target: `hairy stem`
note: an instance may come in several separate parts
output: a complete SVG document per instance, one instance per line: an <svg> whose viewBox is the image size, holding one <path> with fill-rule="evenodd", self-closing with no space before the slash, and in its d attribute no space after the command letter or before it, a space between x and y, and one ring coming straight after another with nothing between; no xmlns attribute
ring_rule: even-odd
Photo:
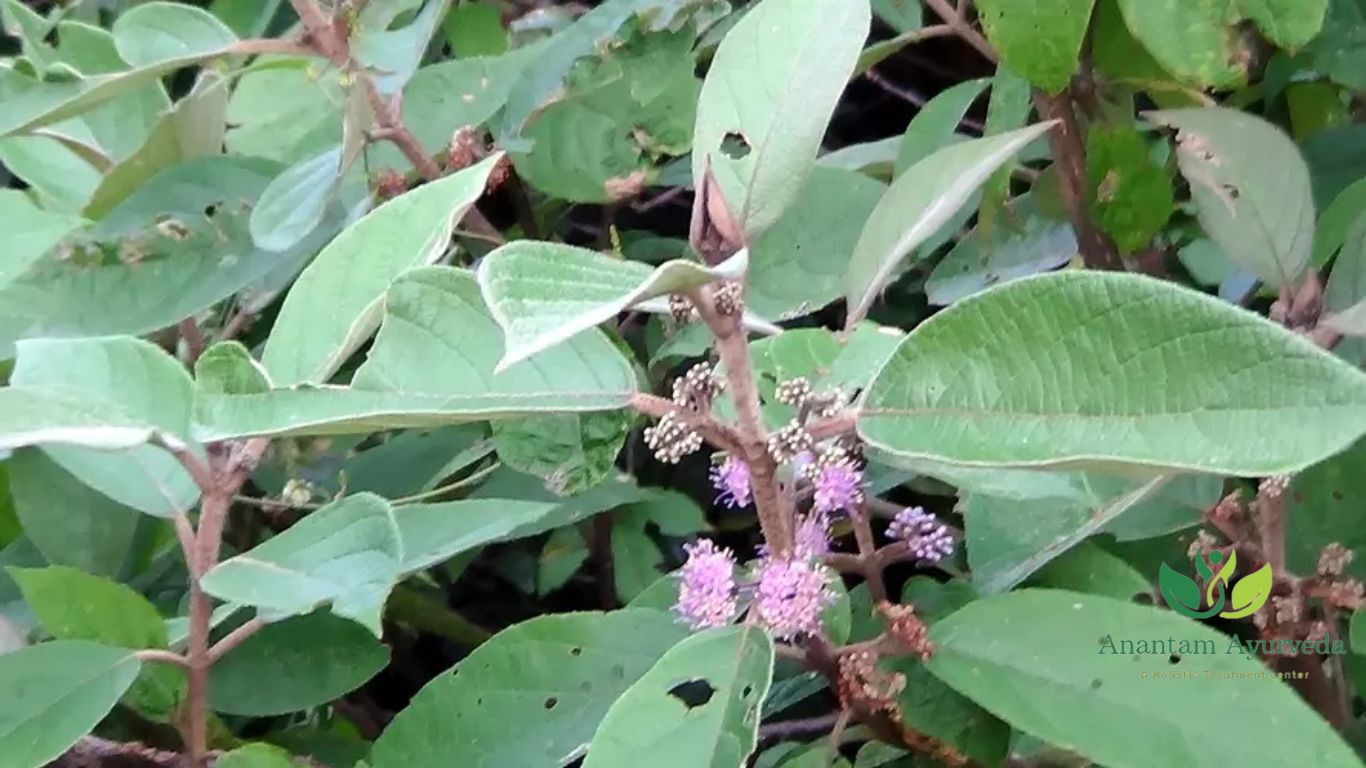
<svg viewBox="0 0 1366 768"><path fill-rule="evenodd" d="M780 486L777 475L777 464L768 450L768 434L763 423L760 400L749 356L748 342L740 313L724 317L717 309L709 286L689 294L694 305L715 336L715 347L722 364L737 417L741 456L749 468L752 493L765 540L776 555L785 557L792 548L793 503L785 489Z"/></svg>
<svg viewBox="0 0 1366 768"><path fill-rule="evenodd" d="M987 39L979 32L971 26L966 17L966 3L959 2L956 7L949 4L948 0L925 0L924 4L932 10L966 42L988 60L994 62L998 60L998 55Z"/></svg>

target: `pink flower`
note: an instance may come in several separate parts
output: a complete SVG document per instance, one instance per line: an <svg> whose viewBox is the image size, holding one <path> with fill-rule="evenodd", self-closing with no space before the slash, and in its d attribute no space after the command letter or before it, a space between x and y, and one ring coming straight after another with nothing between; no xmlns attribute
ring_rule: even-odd
<svg viewBox="0 0 1366 768"><path fill-rule="evenodd" d="M908 507L899 512L888 526L887 533L889 537L910 542L912 554L919 560L937 563L954 553L955 543L952 532L932 514L928 513L921 507Z"/></svg>
<svg viewBox="0 0 1366 768"><path fill-rule="evenodd" d="M718 493L716 503L732 508L748 506L751 501L751 484L748 466L744 461L734 456L727 456L721 464L711 469L710 478Z"/></svg>
<svg viewBox="0 0 1366 768"><path fill-rule="evenodd" d="M819 558L829 553L830 549L829 530L829 519L824 513L814 511L801 518L795 533L795 552L798 557L807 558Z"/></svg>
<svg viewBox="0 0 1366 768"><path fill-rule="evenodd" d="M863 474L852 459L839 458L828 461L820 461L812 471L813 475L814 495L813 508L816 512L827 513L854 508L863 503L863 494L862 490Z"/></svg>
<svg viewBox="0 0 1366 768"><path fill-rule="evenodd" d="M735 562L730 549L718 549L711 540L702 539L693 544L683 545L689 557L681 569L682 575L676 612L695 629L725 626L737 612L736 585L734 575Z"/></svg>
<svg viewBox="0 0 1366 768"><path fill-rule="evenodd" d="M754 607L757 617L777 639L790 639L797 636L815 634L820 631L822 614L825 608L835 600L835 595L828 587L826 574L819 565L808 558L790 559L765 558L760 564L757 579Z"/></svg>

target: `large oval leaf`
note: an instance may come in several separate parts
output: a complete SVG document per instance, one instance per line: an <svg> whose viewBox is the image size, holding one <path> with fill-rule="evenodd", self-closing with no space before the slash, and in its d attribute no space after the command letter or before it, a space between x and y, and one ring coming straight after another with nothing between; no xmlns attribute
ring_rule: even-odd
<svg viewBox="0 0 1366 768"><path fill-rule="evenodd" d="M705 631L691 637L673 648L613 704L594 736L583 768L626 768L639 764L642 755L649 755L652 766L688 768L707 766L718 768L743 765L756 746L760 707L772 682L774 654L772 641L763 630L750 624Z"/></svg>
<svg viewBox="0 0 1366 768"><path fill-rule="evenodd" d="M304 271L288 293L264 350L262 362L278 385L325 382L352 352L372 334L379 323L382 298L395 278L407 269L432 261L443 253L456 223L483 193L488 176L502 155L495 155L476 165L401 196L374 210L334 239Z"/></svg>
<svg viewBox="0 0 1366 768"><path fill-rule="evenodd" d="M1183 175L1188 180L1201 225L1216 244L1238 264L1272 286L1297 283L1311 261L1315 216L1308 165L1291 139L1272 124L1246 113L1220 107L1149 112L1149 119L1178 129L1177 157Z"/></svg>
<svg viewBox="0 0 1366 768"><path fill-rule="evenodd" d="M609 707L688 631L667 613L645 609L627 609L610 613L578 613L542 616L502 631L422 689L376 741L371 758L372 768L449 768L455 754L462 768L547 768L564 765L581 753ZM508 726L515 722L517 734L509 739Z"/></svg>
<svg viewBox="0 0 1366 768"><path fill-rule="evenodd" d="M82 641L56 641L0 655L0 764L12 768L41 768L89 732L113 707L138 674L141 664L131 651Z"/></svg>
<svg viewBox="0 0 1366 768"><path fill-rule="evenodd" d="M1237 640L1172 613L1094 595L1031 589L976 601L933 625L929 634L938 649L926 665L932 673L1018 729L1112 768L1146 768L1157 765L1196 768L1224 768L1228 765L1358 767L1361 763L1330 726L1308 707L1292 689L1234 646ZM1159 648L1149 654L1124 652L1123 640ZM1156 674L1173 675L1178 679L1157 679Z"/></svg>
<svg viewBox="0 0 1366 768"><path fill-rule="evenodd" d="M700 190L709 163L746 241L751 242L777 220L798 195L813 164L829 120L855 66L871 22L868 0L766 0L750 10L729 32L717 50L699 96L692 157L693 179Z"/></svg>
<svg viewBox="0 0 1366 768"><path fill-rule="evenodd" d="M1081 48L1095 0L977 0L976 4L988 37L1006 63L1036 86L1055 93L1066 87L1077 66Z"/></svg>
<svg viewBox="0 0 1366 768"><path fill-rule="evenodd" d="M1054 123L1043 123L1012 132L956 144L933 153L899 175L870 216L855 247L845 279L845 294L849 304L849 321L851 325L864 317L877 295L888 283L903 258L937 232L991 176L1009 158L1050 129Z"/></svg>
<svg viewBox="0 0 1366 768"><path fill-rule="evenodd" d="M1343 450L1366 430L1366 376L1299 336L1249 312L1174 284L1134 275L1072 271L1022 279L956 303L912 332L875 378L864 400L857 429L866 441L893 461L923 459L978 466L1052 467L1121 465L1254 476L1293 472Z"/></svg>

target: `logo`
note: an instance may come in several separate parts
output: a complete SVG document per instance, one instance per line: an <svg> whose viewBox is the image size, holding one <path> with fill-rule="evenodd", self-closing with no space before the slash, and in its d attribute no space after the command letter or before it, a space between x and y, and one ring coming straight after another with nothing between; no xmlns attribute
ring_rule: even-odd
<svg viewBox="0 0 1366 768"><path fill-rule="evenodd" d="M1204 558L1197 555L1195 562L1196 571L1205 585L1203 592L1195 581L1163 563L1159 575L1159 586L1168 606L1177 613L1196 619L1204 619L1217 615L1221 618L1234 619L1249 616L1261 608L1269 597L1273 582L1273 575L1269 564L1231 583L1237 564L1237 552L1231 550L1227 562L1223 562L1222 552L1210 552L1207 565Z"/></svg>

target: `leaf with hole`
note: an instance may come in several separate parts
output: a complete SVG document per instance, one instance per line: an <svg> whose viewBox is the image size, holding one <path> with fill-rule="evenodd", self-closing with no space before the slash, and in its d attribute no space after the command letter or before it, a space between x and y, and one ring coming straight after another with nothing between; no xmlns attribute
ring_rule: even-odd
<svg viewBox="0 0 1366 768"><path fill-rule="evenodd" d="M773 642L764 631L750 624L703 631L674 646L612 705L594 735L583 768L610 768L631 765L643 754L651 754L659 766L717 766L742 765L756 747L759 710L772 682L774 657Z"/></svg>
<svg viewBox="0 0 1366 768"><path fill-rule="evenodd" d="M609 613L575 613L541 616L503 630L445 673L428 683L393 721L375 743L371 758L372 768L447 768L452 754L459 754L462 765L478 768L565 765L580 756L609 707L671 647L687 636L687 630L666 613L644 609L626 609ZM501 738L509 721L518 723L518 738Z"/></svg>
<svg viewBox="0 0 1366 768"><path fill-rule="evenodd" d="M1079 56L1095 0L977 0L977 8L987 37L1007 64L1039 88L1056 94L1066 87L1077 68Z"/></svg>
<svg viewBox="0 0 1366 768"><path fill-rule="evenodd" d="M1272 286L1295 285L1310 264L1315 216L1308 166L1296 145L1274 125L1246 113L1222 108L1199 108L1147 113L1149 120L1177 129L1177 157L1182 174L1187 179L1202 227L1216 244L1241 266Z"/></svg>
<svg viewBox="0 0 1366 768"><path fill-rule="evenodd" d="M763 0L729 30L714 56L698 101L692 160L694 186L700 187L708 165L717 178L721 192L746 241L751 243L776 222L798 197L814 162L829 121L855 65L870 26L870 12L867 0Z"/></svg>

